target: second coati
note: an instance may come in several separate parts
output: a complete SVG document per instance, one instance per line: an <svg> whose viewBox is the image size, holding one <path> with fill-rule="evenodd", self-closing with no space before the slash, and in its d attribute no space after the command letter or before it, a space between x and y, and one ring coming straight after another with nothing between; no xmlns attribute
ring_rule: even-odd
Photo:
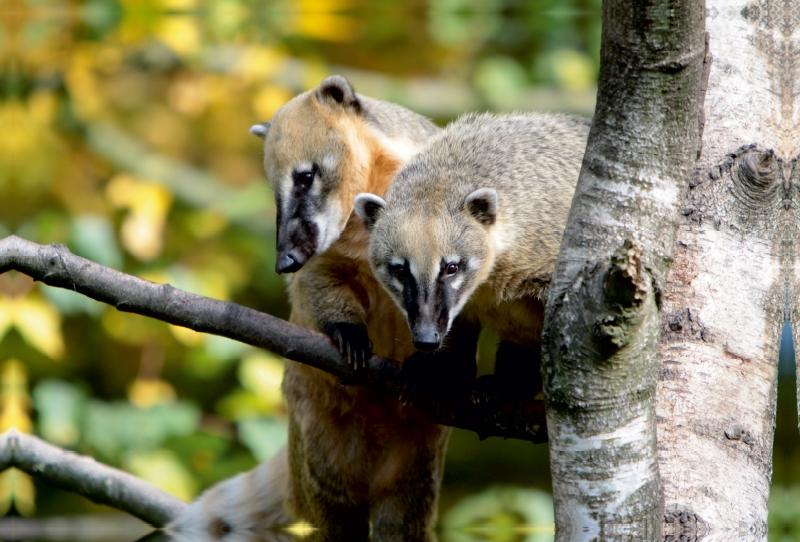
<svg viewBox="0 0 800 542"><path fill-rule="evenodd" d="M406 317L414 345L423 352L438 352L457 316L477 327L493 328L500 337L494 375L477 380L473 394L473 401L496 399L498 394L531 397L541 391L540 363L544 292L550 281L579 174L590 125L589 121L574 117L531 113L500 116L471 114L454 121L401 168L384 199L375 194L362 194L356 197L355 209L371 234L369 257L375 275ZM417 376L424 386L427 371L423 366ZM436 356L427 356L429 371L436 365ZM463 337L449 337L450 342L461 342Z"/></svg>
<svg viewBox="0 0 800 542"><path fill-rule="evenodd" d="M372 354L402 360L415 351L404 318L371 273L367 259L368 235L361 221L352 214L354 195L363 192L383 196L400 164L411 156L440 129L423 117L398 106L356 94L344 77L330 76L316 88L298 96L280 108L269 123L254 125L251 132L264 139L264 166L273 189L277 210L277 273L293 273L287 277L292 322L329 335L352 364L360 367ZM449 428L434 424L414 408L359 386L343 387L335 377L317 369L287 359L282 387L287 402L289 419L289 445L271 461L207 490L173 525L171 530L196 533L195 541L240 536L294 520L304 520L331 534L332 539L358 540L367 536L370 518L376 535L386 532L423 540L434 523Z"/></svg>

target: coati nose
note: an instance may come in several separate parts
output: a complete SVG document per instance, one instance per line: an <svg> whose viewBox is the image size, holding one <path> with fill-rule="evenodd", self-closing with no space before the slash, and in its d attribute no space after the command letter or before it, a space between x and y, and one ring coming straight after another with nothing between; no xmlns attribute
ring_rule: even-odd
<svg viewBox="0 0 800 542"><path fill-rule="evenodd" d="M279 254L276 263L276 271L278 274L287 273L292 273L297 271L302 267L303 263L300 262L298 257L292 252L289 252L282 255Z"/></svg>
<svg viewBox="0 0 800 542"><path fill-rule="evenodd" d="M419 350L428 352L436 350L440 346L441 342L440 334L431 328L426 330L415 331L413 335L413 345Z"/></svg>

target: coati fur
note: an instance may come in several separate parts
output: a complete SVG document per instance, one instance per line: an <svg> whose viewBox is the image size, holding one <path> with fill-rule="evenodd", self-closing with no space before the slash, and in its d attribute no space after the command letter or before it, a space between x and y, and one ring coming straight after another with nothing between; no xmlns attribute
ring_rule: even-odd
<svg viewBox="0 0 800 542"><path fill-rule="evenodd" d="M440 349L457 316L477 327L493 328L500 338L494 374L474 382L473 401L488 400L509 394L530 397L541 391L540 362L544 294L551 278L581 166L590 123L577 117L528 113L498 116L471 113L450 124L399 170L384 199L375 194L362 194L356 197L355 210L371 234L369 257L372 271L406 317L416 348L433 353ZM447 340L458 343L464 338L450 336Z"/></svg>
<svg viewBox="0 0 800 542"><path fill-rule="evenodd" d="M372 354L402 360L415 351L404 317L371 273L367 259L368 235L360 219L352 215L354 195L363 192L383 196L399 166L440 130L431 121L401 107L356 94L344 78L332 75L311 91L299 95L280 108L270 122L252 126L251 132L264 139L264 167L273 189L277 210L277 273L286 273L292 322L329 335L346 358L359 368ZM304 520L330 534L331 540L358 540L367 536L370 518L376 537L384 531L423 540L435 522L438 495L449 428L434 424L414 408L359 386L342 386L335 377L307 365L287 360L282 387L287 403L289 422L289 446L272 460L243 475L223 482L205 492L175 524L199 532L257 532L269 526Z"/></svg>

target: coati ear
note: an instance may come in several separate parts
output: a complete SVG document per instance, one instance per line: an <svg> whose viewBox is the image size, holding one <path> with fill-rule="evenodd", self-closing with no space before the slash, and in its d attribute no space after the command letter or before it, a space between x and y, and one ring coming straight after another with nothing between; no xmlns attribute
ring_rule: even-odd
<svg viewBox="0 0 800 542"><path fill-rule="evenodd" d="M328 77L322 81L316 91L316 95L319 102L324 105L332 105L337 104L361 113L361 104L353 88L345 78L339 75L334 75Z"/></svg>
<svg viewBox="0 0 800 542"><path fill-rule="evenodd" d="M488 188L480 188L468 195L465 200L465 206L468 212L481 223L487 226L494 224L496 220L498 201L497 193L494 189Z"/></svg>
<svg viewBox="0 0 800 542"><path fill-rule="evenodd" d="M265 139L270 127L270 122L264 122L262 123L257 123L250 127L249 133L258 137L262 139Z"/></svg>
<svg viewBox="0 0 800 542"><path fill-rule="evenodd" d="M363 222L367 230L371 232L375 223L385 209L386 203L382 198L370 193L362 193L357 195L354 201L354 210L356 214Z"/></svg>

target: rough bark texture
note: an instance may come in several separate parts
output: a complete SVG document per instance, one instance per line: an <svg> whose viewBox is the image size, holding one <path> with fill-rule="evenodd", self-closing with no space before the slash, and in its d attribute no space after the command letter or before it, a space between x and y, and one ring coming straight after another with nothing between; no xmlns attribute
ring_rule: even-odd
<svg viewBox="0 0 800 542"><path fill-rule="evenodd" d="M709 0L707 24L713 61L705 103L706 119L702 156L697 166L681 221L675 256L665 291L657 400L659 463L667 507L668 540L766 540L767 507L771 474L779 339L789 290L794 334L798 337L798 184L796 158L800 148L800 82L798 67L800 8L799 0ZM681 523L675 518L692 518Z"/></svg>
<svg viewBox="0 0 800 542"><path fill-rule="evenodd" d="M663 503L656 459L654 395L655 390L661 295L672 255L679 213L700 145L705 56L703 3L695 0L640 2L625 0L606 0L603 4L603 28L597 108L578 185L548 297L545 330L543 367L558 541L621 540L654 540L659 538L663 519Z"/></svg>
<svg viewBox="0 0 800 542"><path fill-rule="evenodd" d="M15 269L48 285L72 290L115 307L119 310L143 315L197 331L223 336L254 346L270 350L292 360L308 364L339 377L343 384L363 385L398 398L404 388L405 376L398 361L373 356L367 363L367 369L355 370L327 337L272 316L235 304L207 298L182 291L165 284L158 284L127 275L74 255L63 245L42 246L13 236L0 240L0 273ZM434 422L475 431L482 438L493 436L526 440L537 443L547 442L543 401L502 400L490 405L483 403L477 405L468 400L453 404L446 417L437 406L443 402L434 397L422 396L413 403Z"/></svg>
<svg viewBox="0 0 800 542"><path fill-rule="evenodd" d="M12 466L42 480L47 484L80 494L96 503L108 505L131 514L156 527L163 527L189 505L132 475L97 462L91 458L62 450L33 436L22 434L13 429L0 435L0 472Z"/></svg>

